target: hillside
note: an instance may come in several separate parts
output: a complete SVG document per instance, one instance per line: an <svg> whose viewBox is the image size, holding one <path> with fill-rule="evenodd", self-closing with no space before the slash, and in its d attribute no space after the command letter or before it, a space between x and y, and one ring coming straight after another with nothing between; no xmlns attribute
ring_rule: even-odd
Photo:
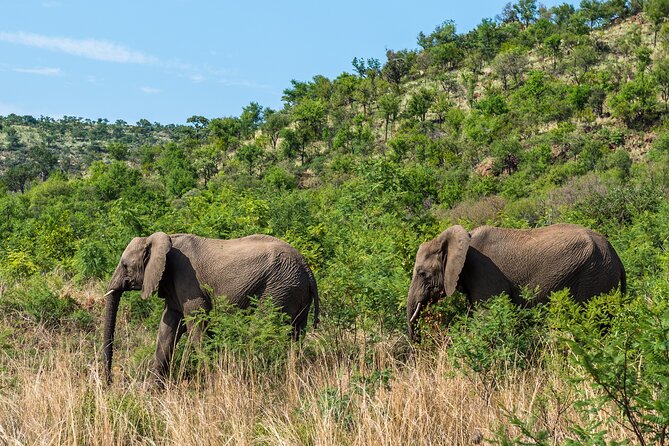
<svg viewBox="0 0 669 446"><path fill-rule="evenodd" d="M193 116L183 125L11 115L0 119L0 395L0 444L222 444L370 444L667 444L668 385L669 199L669 6L665 1L583 1L578 9L565 4L548 9L531 0L520 0L463 35L450 20L417 35L417 49L389 50L385 61L355 56L350 74L293 81L284 91L284 108L275 111L252 102L236 116L216 117ZM212 318L220 328L204 353L180 345L170 384L162 394L151 388L148 373L163 302L125 293L117 324L115 384L106 389L99 370L105 285L130 239L159 231L229 239L262 232L286 240L302 253L315 273L321 298L321 325L298 344L290 344L274 313L223 311ZM406 337L406 302L417 246L456 222L469 230L482 224L518 228L577 222L608 237L627 270L627 294L604 295L585 307L574 306L564 293L556 293L550 307L517 308L502 296L473 309L460 293L435 305L422 324L423 343L413 344Z"/></svg>

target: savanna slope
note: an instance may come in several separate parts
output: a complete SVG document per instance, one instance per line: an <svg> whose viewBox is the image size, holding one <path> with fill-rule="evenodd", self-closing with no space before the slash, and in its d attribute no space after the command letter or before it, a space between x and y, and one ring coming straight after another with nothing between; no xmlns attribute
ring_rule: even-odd
<svg viewBox="0 0 669 446"><path fill-rule="evenodd" d="M275 111L252 102L238 116L211 118L192 116L185 125L93 121L71 117L58 120L10 115L0 119L0 442L4 444L424 444L668 444L669 377L669 199L669 26L669 1L584 0L578 10L566 4L546 10L533 0L520 0L464 35L449 21L418 37L418 50L389 50L385 61L354 57L351 73L294 82L284 91L284 109ZM125 293L117 326L114 384L107 389L100 380L101 312L105 283L129 239L157 231L190 232L223 239L261 232L287 240L304 254L317 276L322 302L322 326L292 346L271 307L247 314L221 306L211 317L216 335L197 350L180 347L167 391L154 392L147 376L162 301ZM607 236L620 254L628 272L628 295L604 295L586 308L575 306L560 292L548 308L516 309L502 296L468 314L462 295L441 303L423 323L424 342L417 347L406 340L404 303L417 246L451 224L532 227L560 222L581 223Z"/></svg>

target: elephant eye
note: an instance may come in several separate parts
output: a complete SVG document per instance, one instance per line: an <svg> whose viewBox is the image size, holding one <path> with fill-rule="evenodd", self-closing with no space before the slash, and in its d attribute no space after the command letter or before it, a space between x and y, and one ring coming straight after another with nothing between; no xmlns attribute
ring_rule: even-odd
<svg viewBox="0 0 669 446"><path fill-rule="evenodd" d="M426 278L427 277L427 273L423 270L419 270L421 271L418 271L419 276L423 278Z"/></svg>

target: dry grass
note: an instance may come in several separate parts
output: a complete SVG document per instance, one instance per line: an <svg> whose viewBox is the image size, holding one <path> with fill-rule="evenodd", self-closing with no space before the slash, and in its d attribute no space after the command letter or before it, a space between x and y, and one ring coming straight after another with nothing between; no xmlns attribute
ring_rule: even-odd
<svg viewBox="0 0 669 446"><path fill-rule="evenodd" d="M570 424L576 417L573 392L555 372L543 370L511 371L503 382L496 383L494 390L452 368L446 347L413 352L401 337L355 349L352 339L343 339L348 345L333 346L331 336L311 333L303 346L293 345L283 366L274 371L254 371L251 363L224 357L208 371L191 378L175 377L164 391L155 390L146 374L147 360L154 334L151 330L123 325L118 330L114 384L109 389L101 382L97 361L99 334L68 331L49 331L28 322L0 320L0 329L13 326L13 332L0 337L0 445L127 445L131 444L186 445L256 444L271 445L447 445L486 444L502 426L513 437L520 434L508 425L508 411L527 419L533 414L537 429L549 431L555 445L568 436ZM376 370L385 373L387 382L372 373ZM619 439L626 434L621 430L611 434Z"/></svg>

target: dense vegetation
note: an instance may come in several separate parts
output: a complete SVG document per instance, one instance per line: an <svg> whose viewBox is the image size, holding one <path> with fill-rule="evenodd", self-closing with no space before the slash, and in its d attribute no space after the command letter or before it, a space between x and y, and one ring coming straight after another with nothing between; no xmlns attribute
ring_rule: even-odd
<svg viewBox="0 0 669 446"><path fill-rule="evenodd" d="M463 35L450 20L417 37L418 49L388 50L386 61L355 57L351 73L292 82L284 91L284 108L276 111L252 102L237 116L208 118L194 115L184 125L80 119L16 116L0 117L0 353L0 401L13 409L0 414L0 440L34 443L22 413L26 399L37 398L59 405L27 384L41 375L71 383L71 431L63 428L53 442L124 443L199 441L197 431L164 430L178 413L178 400L191 398L195 408L213 398L203 387L226 389L227 380L202 377L201 370L217 369L213 376L232 376L250 403L215 400L215 405L238 404L251 419L247 424L220 425L220 433L239 442L385 444L436 442L458 444L484 439L502 444L669 444L669 275L669 25L667 0L583 0L579 8L564 4L548 9L531 0L520 0ZM198 383L168 397L167 409L156 403L161 397L102 389L96 377L76 388L77 375L98 377L94 365L100 342L100 306L104 285L130 237L156 232L190 232L221 239L265 232L290 242L305 255L317 276L322 304L322 328L299 345L290 347L274 312L265 308L255 314L238 314L228 307L209 316L218 329L202 351L175 365L175 381ZM628 273L628 295L604 296L585 309L574 305L560 292L548 308L517 309L502 296L468 315L461 295L438 306L424 324L425 342L416 348L406 341L404 305L417 246L452 224L533 227L559 222L581 223L607 236L620 254ZM125 294L119 357L132 377L147 367L162 302ZM268 413L257 407L282 401L276 390L286 380L293 386L283 414ZM394 403L403 399L426 405L409 427ZM439 418L465 400L488 418ZM375 410L396 421L376 430ZM77 369L61 374L65 356L74 356ZM264 401L245 386L250 381L271 396ZM410 381L423 376L425 389L411 390ZM524 400L525 379L537 385ZM56 421L48 406L33 409ZM474 389L475 399L465 391L453 391L456 385ZM137 390L142 385L127 379L124 385ZM64 356L45 353L49 346Z"/></svg>

